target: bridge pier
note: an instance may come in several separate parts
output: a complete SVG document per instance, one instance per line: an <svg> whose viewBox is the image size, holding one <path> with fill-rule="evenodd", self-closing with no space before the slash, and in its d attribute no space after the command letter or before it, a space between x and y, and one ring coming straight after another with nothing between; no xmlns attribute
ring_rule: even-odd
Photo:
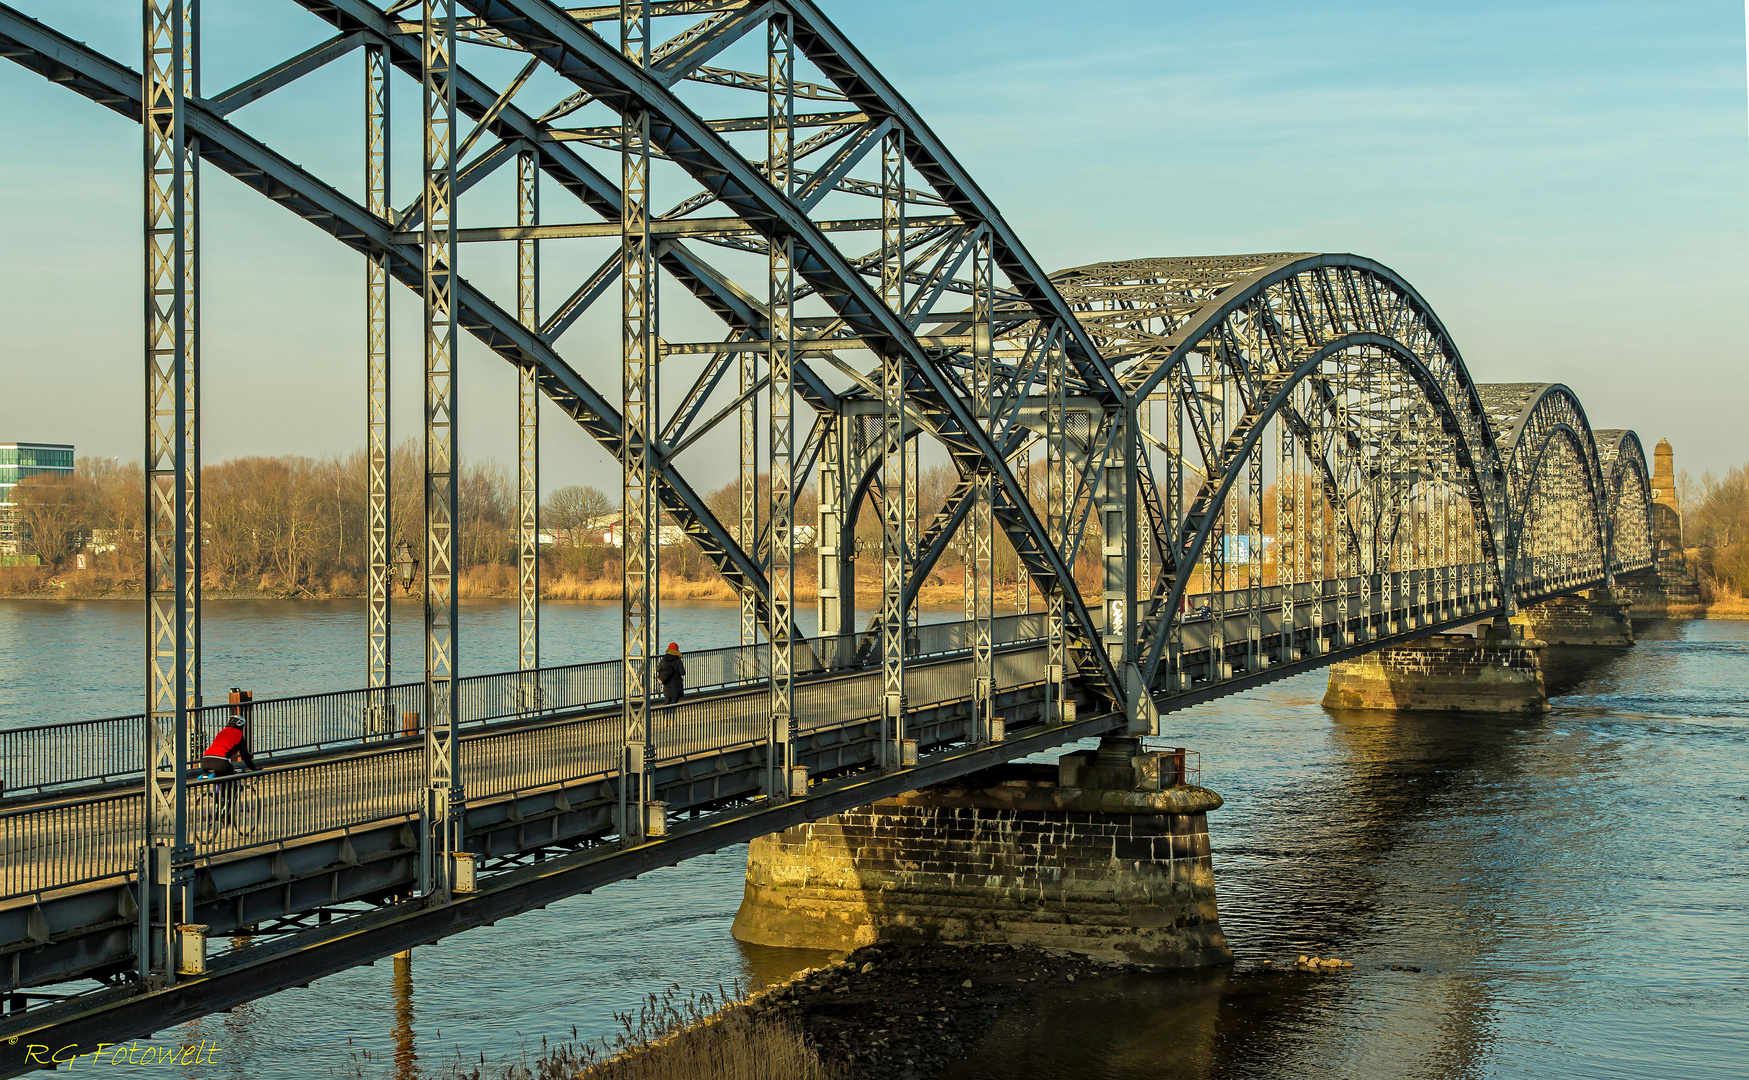
<svg viewBox="0 0 1749 1080"><path fill-rule="evenodd" d="M1524 626L1526 636L1542 640L1553 646L1633 646L1635 642L1629 612L1632 600L1615 597L1608 589L1595 589L1588 595L1571 595L1556 597L1521 609L1512 622Z"/></svg>
<svg viewBox="0 0 1749 1080"><path fill-rule="evenodd" d="M1207 966L1232 962L1232 955L1219 926L1206 813L1221 806L1220 795L1184 782L1181 755L1141 752L1139 739L1107 738L1099 750L1066 754L1058 765L1011 764L766 836L751 844L744 899L732 928L737 940L766 945L846 950L877 942L1005 943L1055 949L1166 968Z"/></svg>
<svg viewBox="0 0 1749 1080"><path fill-rule="evenodd" d="M1546 642L1525 635L1523 625L1498 622L1478 627L1478 634L1437 634L1331 665L1324 707L1334 709L1387 709L1405 711L1443 711L1535 714L1549 709L1540 656Z"/></svg>

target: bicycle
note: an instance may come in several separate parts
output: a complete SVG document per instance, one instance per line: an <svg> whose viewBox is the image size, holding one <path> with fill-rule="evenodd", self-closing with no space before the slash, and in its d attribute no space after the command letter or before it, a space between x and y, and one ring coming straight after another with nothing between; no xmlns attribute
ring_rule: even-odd
<svg viewBox="0 0 1749 1080"><path fill-rule="evenodd" d="M259 806L255 789L257 778L255 771L238 773L220 777L208 769L200 773L195 780L212 782L201 784L190 793L190 823L196 844L209 846L215 843L222 832L228 828L238 840L246 840L255 835L259 822Z"/></svg>

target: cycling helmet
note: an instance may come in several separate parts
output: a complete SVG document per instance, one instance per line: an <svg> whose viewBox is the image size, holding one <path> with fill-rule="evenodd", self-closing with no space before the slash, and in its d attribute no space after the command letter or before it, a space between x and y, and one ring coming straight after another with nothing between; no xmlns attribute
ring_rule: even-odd
<svg viewBox="0 0 1749 1080"><path fill-rule="evenodd" d="M227 727L243 728L245 725L245 719L240 715L233 715L228 719Z"/></svg>

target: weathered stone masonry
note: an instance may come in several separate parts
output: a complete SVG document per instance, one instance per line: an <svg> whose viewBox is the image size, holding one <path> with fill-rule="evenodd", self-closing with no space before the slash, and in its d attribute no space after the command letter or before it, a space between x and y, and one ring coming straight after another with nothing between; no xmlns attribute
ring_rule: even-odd
<svg viewBox="0 0 1749 1080"><path fill-rule="evenodd" d="M1467 634L1437 634L1331 665L1324 707L1335 709L1380 709L1509 713L1541 713L1549 709L1538 652L1545 646L1543 641L1523 636L1523 626L1487 627L1480 637Z"/></svg>
<svg viewBox="0 0 1749 1080"><path fill-rule="evenodd" d="M1057 949L1162 967L1191 967L1231 962L1232 957L1219 926L1206 814L1222 804L1219 795L1201 788L1160 781L1159 755L1134 755L1139 763L1122 789L1063 786L1056 781L1092 760L1092 750L1058 767L1010 765L758 839L750 848L745 897L732 929L737 939L760 944L846 950L878 941L1007 943ZM1105 783L1111 770L1087 768L1082 782Z"/></svg>

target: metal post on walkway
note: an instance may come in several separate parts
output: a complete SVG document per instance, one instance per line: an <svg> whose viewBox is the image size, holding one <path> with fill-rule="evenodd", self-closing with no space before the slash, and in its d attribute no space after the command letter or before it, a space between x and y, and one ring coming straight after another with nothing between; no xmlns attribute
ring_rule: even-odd
<svg viewBox="0 0 1749 1080"><path fill-rule="evenodd" d="M523 673L518 692L519 711L538 711L543 705L539 681L540 566L539 559L539 397L538 370L533 361L518 364L518 598L518 641L519 671ZM518 320L533 332L539 333L539 239L523 238L517 241ZM526 148L517 154L517 225L532 226L539 224L539 152Z"/></svg>
<svg viewBox="0 0 1749 1080"><path fill-rule="evenodd" d="M144 0L143 16L145 307L145 481L146 655L145 828L139 866L139 921L135 952L142 985L159 985L176 980L175 916L191 917L190 875L194 852L188 843L186 769L188 763L190 710L198 704L198 423L195 260L198 206L195 147L187 134L185 102L194 91L198 10L193 0Z"/></svg>
<svg viewBox="0 0 1749 1080"><path fill-rule="evenodd" d="M450 892L452 855L459 847L464 798L459 767L459 695L456 691L459 511L456 466L456 368L457 328L454 286L456 243L454 214L456 90L453 75L455 40L455 0L427 0L422 21L423 147L423 221L422 228L425 388L425 586L424 590L425 682L424 690L426 786L424 809L422 892L446 900Z"/></svg>
<svg viewBox="0 0 1749 1080"><path fill-rule="evenodd" d="M659 562L659 518L655 502L654 464L650 444L658 417L655 341L656 268L649 221L649 111L633 106L622 117L622 426L622 437L623 747L619 796L620 834L624 844L641 843L645 835L645 805L649 799L651 677L656 641ZM621 43L623 55L642 68L650 63L650 14L643 0L621 0Z"/></svg>
<svg viewBox="0 0 1749 1080"><path fill-rule="evenodd" d="M790 318L794 295L794 236L786 232L769 240L768 455L770 536L768 626L770 709L767 796L781 802L790 796L795 728L793 710L793 620L794 552L792 472L794 427L792 386L795 342ZM793 198L794 52L792 16L778 13L768 19L767 137L767 177L778 191Z"/></svg>

